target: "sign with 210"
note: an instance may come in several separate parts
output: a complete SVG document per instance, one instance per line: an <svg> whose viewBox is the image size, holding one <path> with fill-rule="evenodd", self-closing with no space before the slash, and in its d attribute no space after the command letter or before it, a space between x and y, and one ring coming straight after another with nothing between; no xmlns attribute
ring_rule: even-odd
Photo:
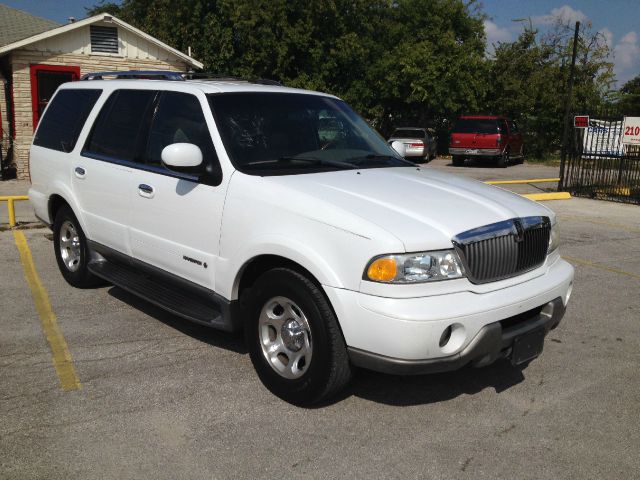
<svg viewBox="0 0 640 480"><path fill-rule="evenodd" d="M625 117L622 132L622 143L632 145L640 145L640 117Z"/></svg>

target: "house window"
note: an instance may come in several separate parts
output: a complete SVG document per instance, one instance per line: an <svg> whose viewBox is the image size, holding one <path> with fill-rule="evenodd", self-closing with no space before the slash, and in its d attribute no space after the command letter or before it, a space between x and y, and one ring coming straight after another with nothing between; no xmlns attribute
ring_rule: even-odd
<svg viewBox="0 0 640 480"><path fill-rule="evenodd" d="M30 65L33 123L34 131L39 120L50 99L62 83L79 80L80 76L80 67L67 65L63 66L57 65Z"/></svg>
<svg viewBox="0 0 640 480"><path fill-rule="evenodd" d="M118 38L117 27L112 27L94 26L90 26L91 50L92 53L119 53Z"/></svg>

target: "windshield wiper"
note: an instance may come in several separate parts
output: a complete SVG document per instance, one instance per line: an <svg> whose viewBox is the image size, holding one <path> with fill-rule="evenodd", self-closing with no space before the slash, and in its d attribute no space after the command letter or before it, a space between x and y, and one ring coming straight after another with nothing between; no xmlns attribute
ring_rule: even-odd
<svg viewBox="0 0 640 480"><path fill-rule="evenodd" d="M379 154L368 154L362 156L354 157L349 160L364 159L368 160L377 159L391 159L399 161L405 163L409 166L416 166L415 163L408 160L391 155Z"/></svg>
<svg viewBox="0 0 640 480"><path fill-rule="evenodd" d="M256 161L246 163L245 166L263 165L295 161L299 161L321 165L325 165L337 167L345 169L357 169L355 165L348 163L334 160L311 157L289 156L284 156L276 159Z"/></svg>

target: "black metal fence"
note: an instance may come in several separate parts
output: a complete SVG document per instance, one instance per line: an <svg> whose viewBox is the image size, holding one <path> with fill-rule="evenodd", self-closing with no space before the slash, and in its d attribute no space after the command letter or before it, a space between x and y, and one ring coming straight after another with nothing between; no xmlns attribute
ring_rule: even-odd
<svg viewBox="0 0 640 480"><path fill-rule="evenodd" d="M590 115L588 128L572 128L567 148L566 160L560 185L560 189L571 192L575 196L589 197L627 203L640 204L640 146L622 144L622 129L624 117L620 115Z"/></svg>

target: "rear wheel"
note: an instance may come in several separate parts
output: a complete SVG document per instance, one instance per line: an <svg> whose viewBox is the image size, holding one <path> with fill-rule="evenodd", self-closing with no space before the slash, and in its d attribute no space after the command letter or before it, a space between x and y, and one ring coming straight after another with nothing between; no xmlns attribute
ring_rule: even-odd
<svg viewBox="0 0 640 480"><path fill-rule="evenodd" d="M293 404L304 405L312 404L331 397L344 387L351 378L351 370L345 344L337 319L329 303L317 285L299 272L285 268L277 268L264 273L251 289L247 303L245 335L252 362L262 382L272 393Z"/></svg>
<svg viewBox="0 0 640 480"><path fill-rule="evenodd" d="M62 275L69 284L78 288L88 288L100 285L102 281L89 272L87 267L90 257L87 240L81 227L71 208L65 205L57 211L53 226L53 235L56 260Z"/></svg>
<svg viewBox="0 0 640 480"><path fill-rule="evenodd" d="M497 166L501 168L506 168L508 165L510 161L509 151L506 148L502 155L500 155L497 159Z"/></svg>
<svg viewBox="0 0 640 480"><path fill-rule="evenodd" d="M452 156L452 161L453 165L459 167L464 166L464 161L465 161L464 157L456 155Z"/></svg>

